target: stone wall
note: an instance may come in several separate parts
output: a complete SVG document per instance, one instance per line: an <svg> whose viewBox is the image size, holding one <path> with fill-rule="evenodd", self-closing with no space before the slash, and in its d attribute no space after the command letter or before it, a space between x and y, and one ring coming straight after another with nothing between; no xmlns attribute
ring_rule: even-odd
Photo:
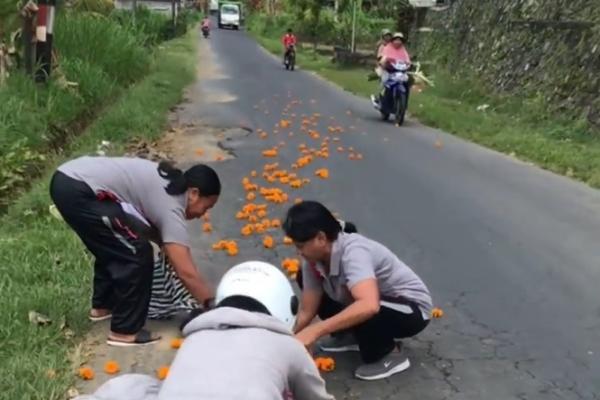
<svg viewBox="0 0 600 400"><path fill-rule="evenodd" d="M600 0L455 0L449 8L443 11L429 11L425 25L433 28L433 32L422 35L420 53L423 58L433 58L456 71L466 69L480 78L488 87L501 92L517 93L549 105L554 112L561 112L574 117L583 117L600 128Z"/></svg>

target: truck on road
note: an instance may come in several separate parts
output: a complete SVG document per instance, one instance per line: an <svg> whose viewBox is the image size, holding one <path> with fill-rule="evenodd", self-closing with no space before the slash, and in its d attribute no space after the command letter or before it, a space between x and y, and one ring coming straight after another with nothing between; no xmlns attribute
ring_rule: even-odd
<svg viewBox="0 0 600 400"><path fill-rule="evenodd" d="M221 29L227 27L238 30L242 24L243 20L243 8L241 2L229 1L220 1L218 4L218 27Z"/></svg>

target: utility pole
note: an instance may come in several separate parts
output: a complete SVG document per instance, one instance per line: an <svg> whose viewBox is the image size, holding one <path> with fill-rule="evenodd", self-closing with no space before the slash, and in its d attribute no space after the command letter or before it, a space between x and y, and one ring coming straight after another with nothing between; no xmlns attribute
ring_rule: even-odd
<svg viewBox="0 0 600 400"><path fill-rule="evenodd" d="M55 16L55 12L56 0L39 0L38 8L39 8L37 19L36 34L37 43L36 46L36 61L39 67L35 74L35 78L36 82L47 82L50 77L52 69L52 57L53 31Z"/></svg>

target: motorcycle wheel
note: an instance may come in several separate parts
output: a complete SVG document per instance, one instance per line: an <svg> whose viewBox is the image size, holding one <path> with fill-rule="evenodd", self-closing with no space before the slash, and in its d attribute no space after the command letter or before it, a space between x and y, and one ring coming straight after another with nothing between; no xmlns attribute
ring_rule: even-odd
<svg viewBox="0 0 600 400"><path fill-rule="evenodd" d="M290 60L290 70L293 71L295 70L295 57L292 57Z"/></svg>
<svg viewBox="0 0 600 400"><path fill-rule="evenodd" d="M395 121L397 125L401 125L404 123L406 110L406 93L400 93L397 98L395 102Z"/></svg>

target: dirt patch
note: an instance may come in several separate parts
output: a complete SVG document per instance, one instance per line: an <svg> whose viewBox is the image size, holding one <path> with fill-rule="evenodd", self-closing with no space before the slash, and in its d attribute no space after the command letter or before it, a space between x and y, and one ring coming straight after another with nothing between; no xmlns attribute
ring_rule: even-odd
<svg viewBox="0 0 600 400"><path fill-rule="evenodd" d="M160 139L153 142L137 138L132 141L126 150L125 156L149 159L153 161L168 160L175 161L179 163L203 163L223 161L234 158L235 156L233 143L251 132L246 128L220 128L203 125L189 124L170 128Z"/></svg>
<svg viewBox="0 0 600 400"><path fill-rule="evenodd" d="M146 347L126 348L107 346L106 340L110 327L110 322L97 323L81 345L76 349L71 358L76 369L83 365L91 367L95 373L95 379L88 381L79 381L76 392L88 394L93 393L96 389L113 376L104 372L104 366L107 361L115 361L119 364L120 370L119 374L130 373L142 373L155 376L158 368L170 365L176 353L175 349L171 348L171 340L180 337L179 328L180 318L167 321L148 321L146 327L162 336L162 340L157 344Z"/></svg>

